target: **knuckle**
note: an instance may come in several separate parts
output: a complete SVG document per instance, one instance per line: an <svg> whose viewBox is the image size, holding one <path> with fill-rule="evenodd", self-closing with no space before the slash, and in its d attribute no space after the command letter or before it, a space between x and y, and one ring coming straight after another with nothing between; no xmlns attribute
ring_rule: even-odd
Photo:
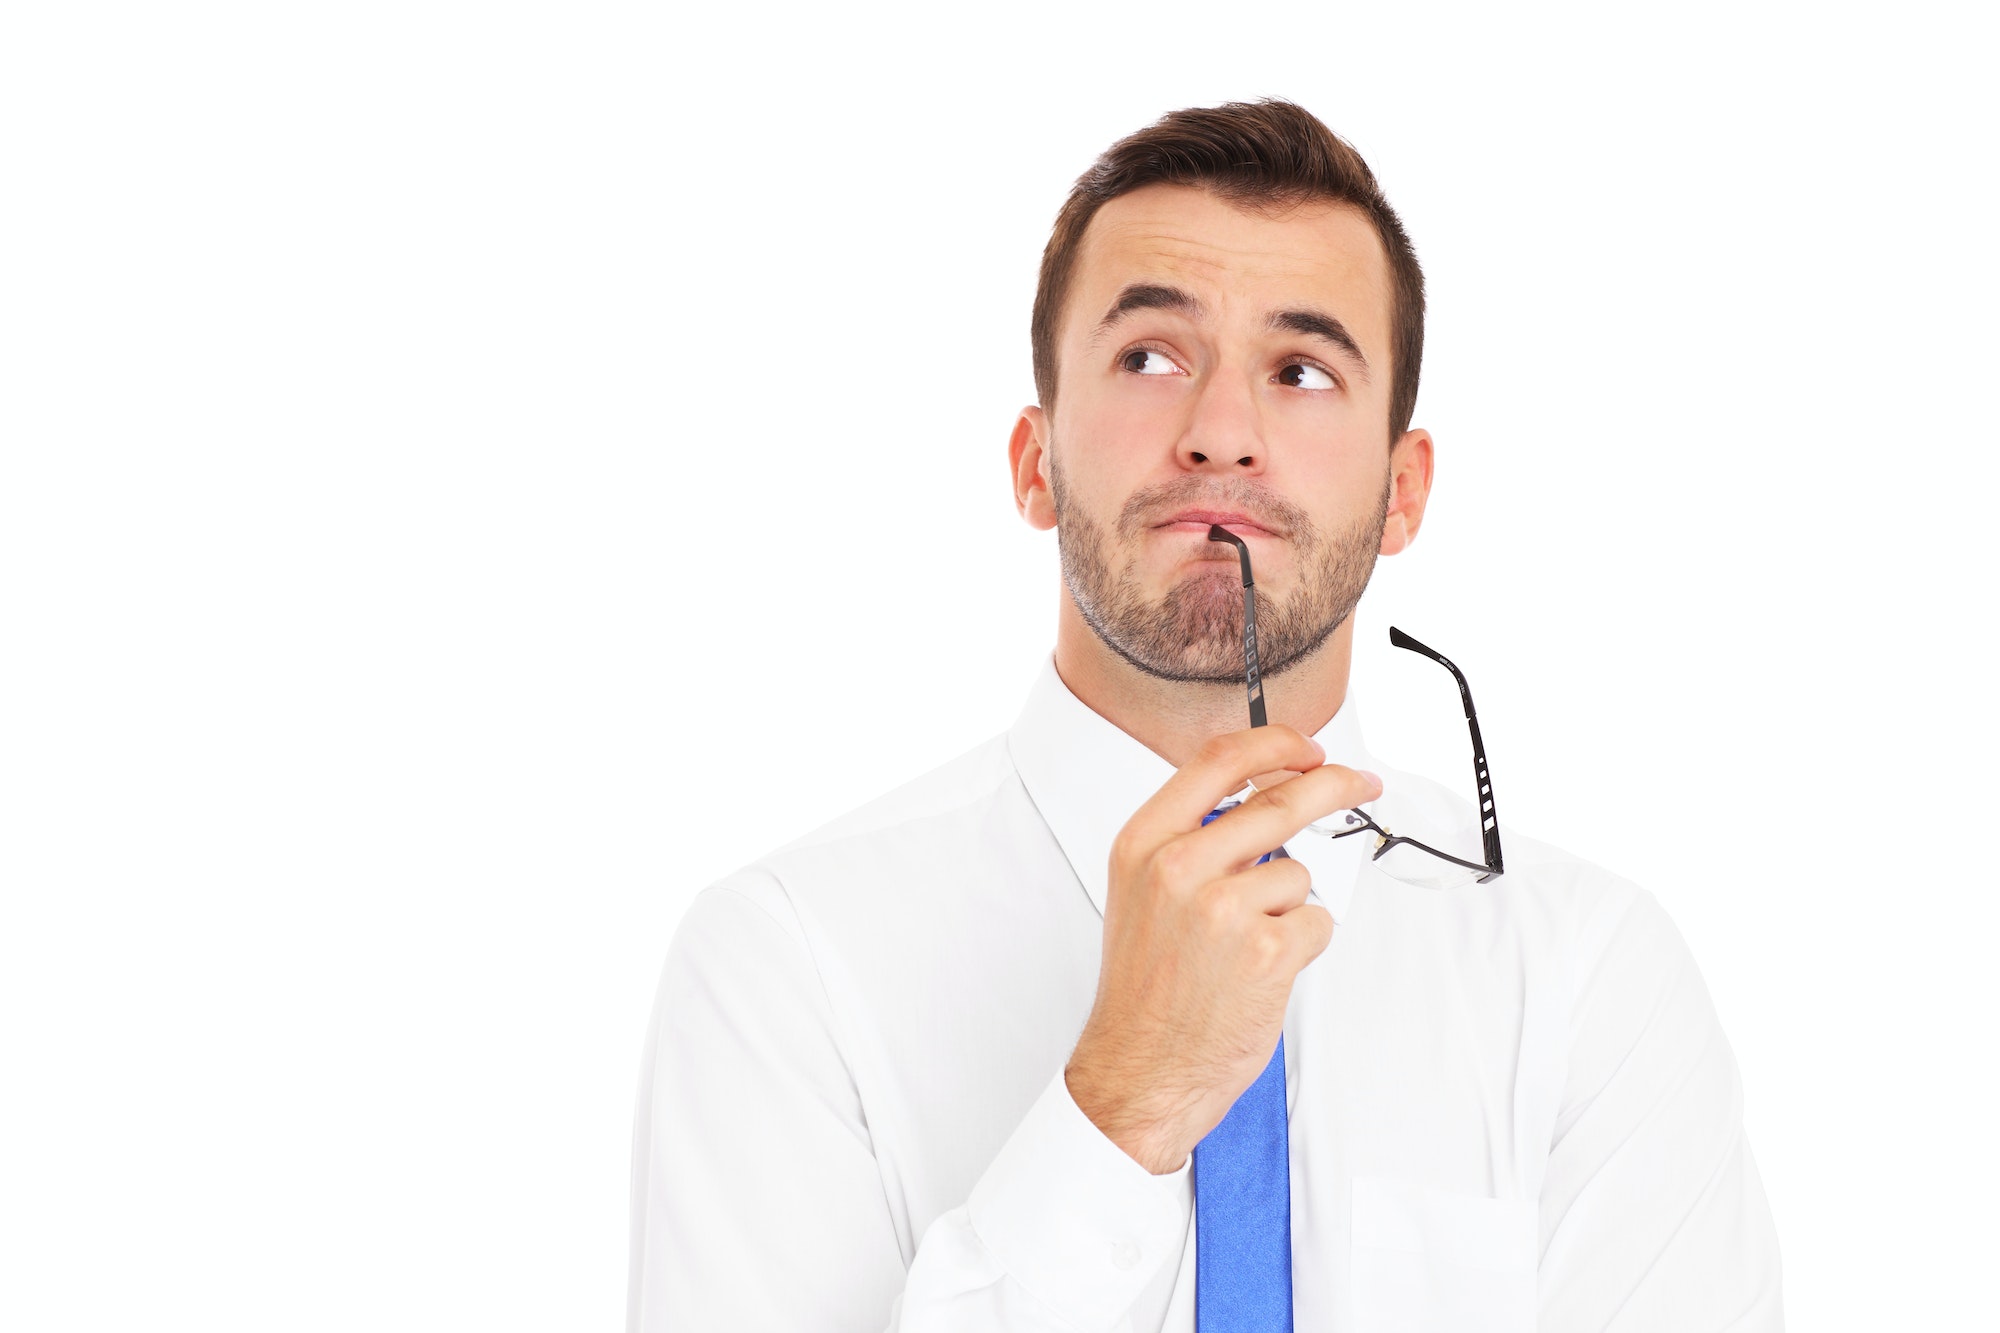
<svg viewBox="0 0 2000 1333"><path fill-rule="evenodd" d="M1233 733L1223 733L1211 736L1204 741L1198 752L1198 758L1207 763L1221 763L1227 761L1236 751L1239 744Z"/></svg>
<svg viewBox="0 0 2000 1333"><path fill-rule="evenodd" d="M1129 870L1141 861L1141 853L1136 842L1136 838L1129 825L1120 830L1113 840L1110 850L1109 860L1114 870Z"/></svg>
<svg viewBox="0 0 2000 1333"><path fill-rule="evenodd" d="M1261 791L1257 794L1264 799L1274 811L1289 817L1298 814L1300 809L1300 798L1298 792L1294 790L1300 784L1295 780L1284 782Z"/></svg>
<svg viewBox="0 0 2000 1333"><path fill-rule="evenodd" d="M1328 773L1322 785L1317 786L1317 793L1312 809L1309 813L1312 818L1323 818L1339 810L1350 808L1367 798L1368 794L1359 781L1337 772Z"/></svg>
<svg viewBox="0 0 2000 1333"><path fill-rule="evenodd" d="M1250 960L1254 975L1260 978L1268 978L1278 975L1282 968L1286 953L1286 947L1281 933L1275 930L1260 932L1250 947Z"/></svg>
<svg viewBox="0 0 2000 1333"><path fill-rule="evenodd" d="M1235 915L1235 905L1231 895L1220 882L1205 889L1196 900L1196 913L1204 929L1212 935L1222 935L1231 928Z"/></svg>
<svg viewBox="0 0 2000 1333"><path fill-rule="evenodd" d="M1253 868L1271 897L1293 906L1301 900L1310 883L1310 874L1293 859L1287 858L1268 862Z"/></svg>
<svg viewBox="0 0 2000 1333"><path fill-rule="evenodd" d="M1182 886L1189 877L1191 850L1186 840L1177 838L1168 841L1155 850L1151 859L1151 876L1155 881L1171 887Z"/></svg>

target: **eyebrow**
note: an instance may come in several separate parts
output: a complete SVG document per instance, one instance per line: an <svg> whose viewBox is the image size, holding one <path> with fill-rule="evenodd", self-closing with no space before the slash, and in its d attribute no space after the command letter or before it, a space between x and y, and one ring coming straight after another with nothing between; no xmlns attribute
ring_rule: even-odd
<svg viewBox="0 0 2000 1333"><path fill-rule="evenodd" d="M1197 322L1205 316L1205 308L1198 298L1183 289L1161 284L1133 283L1124 288L1099 322L1093 338L1100 336L1126 316L1140 310L1166 310L1180 314Z"/></svg>
<svg viewBox="0 0 2000 1333"><path fill-rule="evenodd" d="M1099 322L1092 336L1093 343L1129 314L1142 310L1167 310L1198 322L1206 316L1206 308L1198 298L1183 289L1158 283L1132 283L1123 288ZM1369 364L1358 343L1337 317L1317 309L1297 308L1273 312L1266 323L1272 332L1286 331L1320 339L1334 346L1357 365L1364 380L1369 377Z"/></svg>
<svg viewBox="0 0 2000 1333"><path fill-rule="evenodd" d="M1321 311L1310 309L1292 309L1275 312L1269 317L1268 326L1273 331L1287 331L1321 339L1333 345L1358 364L1364 379L1368 377L1369 365L1357 342L1336 317Z"/></svg>

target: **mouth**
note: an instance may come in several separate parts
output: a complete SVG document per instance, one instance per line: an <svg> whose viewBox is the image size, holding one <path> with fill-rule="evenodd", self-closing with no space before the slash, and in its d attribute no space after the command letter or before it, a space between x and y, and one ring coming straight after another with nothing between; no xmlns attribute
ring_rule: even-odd
<svg viewBox="0 0 2000 1333"><path fill-rule="evenodd" d="M1241 512L1197 509L1179 511L1153 528L1158 531L1199 533L1205 538L1211 526L1221 526L1239 537L1255 537L1274 538L1282 536Z"/></svg>

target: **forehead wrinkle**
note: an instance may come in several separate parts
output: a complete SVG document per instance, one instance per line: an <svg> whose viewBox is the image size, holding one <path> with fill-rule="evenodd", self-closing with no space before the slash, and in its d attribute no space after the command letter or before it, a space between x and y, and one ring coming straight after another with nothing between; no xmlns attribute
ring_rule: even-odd
<svg viewBox="0 0 2000 1333"><path fill-rule="evenodd" d="M1128 224L1117 230L1146 233L1141 237L1120 238L1138 242L1115 258L1132 261L1132 277L1118 284L1119 292L1138 285L1176 286L1191 281L1202 289L1190 291L1211 314L1235 306L1243 282L1277 282L1289 289L1284 296L1270 298L1271 309L1321 304L1296 289L1320 282L1357 279L1372 288L1371 276L1347 262L1329 264L1288 252L1264 248L1232 247ZM1115 257L1101 252L1095 257L1100 264Z"/></svg>
<svg viewBox="0 0 2000 1333"><path fill-rule="evenodd" d="M1177 262L1208 269L1224 268L1230 260L1250 261L1265 269L1296 277L1329 270L1292 250L1251 244L1231 245L1204 229L1183 227L1179 218L1141 215L1137 217L1108 217L1101 212L1084 238L1086 249L1107 249L1119 241L1132 248L1140 259L1154 258L1171 263ZM1335 272L1352 266L1345 263L1332 267Z"/></svg>
<svg viewBox="0 0 2000 1333"><path fill-rule="evenodd" d="M1305 252L1290 244L1256 244L1264 235L1210 227L1199 218L1177 217L1178 208L1157 208L1150 192L1168 187L1150 187L1110 202L1091 222L1082 240L1077 266L1107 279L1087 299L1100 310L1129 285L1183 286L1205 303L1212 318L1235 324L1239 310L1262 325L1271 314L1290 308L1345 309L1353 296L1382 304L1384 311L1357 308L1345 311L1360 321L1345 324L1358 343L1371 346L1380 341L1385 364L1391 330L1376 327L1392 300L1379 270L1387 263L1378 239L1358 212L1345 204L1305 204L1267 215L1210 199L1237 215L1278 222L1356 219L1359 223L1358 248L1341 244L1338 236ZM1072 295L1067 320L1091 320L1083 345L1096 349L1105 338L1094 312L1079 301ZM1132 214L1123 210L1129 200L1146 205ZM1173 186L1173 194L1199 193Z"/></svg>
<svg viewBox="0 0 2000 1333"><path fill-rule="evenodd" d="M1370 321L1366 312L1355 311L1363 318L1360 325L1330 313L1339 303L1317 297L1329 282L1341 287L1351 282L1386 304L1390 299L1368 267L1345 256L1306 258L1292 252L1220 245L1207 240L1189 239L1149 228L1141 260L1149 265L1128 287L1139 283L1173 285L1155 275L1179 269L1196 288L1193 292L1211 314L1222 320L1246 299L1239 290L1246 282L1274 284L1285 289L1282 293L1263 296L1266 308L1250 311L1264 333L1289 333L1331 341L1357 368L1362 380L1372 382L1374 368L1364 347L1364 330ZM1322 317L1346 334L1351 347L1311 326Z"/></svg>

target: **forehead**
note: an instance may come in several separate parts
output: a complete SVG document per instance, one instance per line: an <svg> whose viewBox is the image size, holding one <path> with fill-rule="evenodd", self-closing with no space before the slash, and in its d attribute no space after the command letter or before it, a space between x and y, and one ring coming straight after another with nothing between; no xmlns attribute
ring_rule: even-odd
<svg viewBox="0 0 2000 1333"><path fill-rule="evenodd" d="M1077 252L1067 330L1086 330L1127 284L1149 280L1184 287L1225 322L1245 318L1260 322L1269 310L1306 304L1328 309L1344 322L1372 360L1387 359L1390 299L1387 257L1373 226L1362 211L1345 203L1316 200L1268 213L1234 205L1202 188L1159 184L1141 188L1105 203L1092 218Z"/></svg>

